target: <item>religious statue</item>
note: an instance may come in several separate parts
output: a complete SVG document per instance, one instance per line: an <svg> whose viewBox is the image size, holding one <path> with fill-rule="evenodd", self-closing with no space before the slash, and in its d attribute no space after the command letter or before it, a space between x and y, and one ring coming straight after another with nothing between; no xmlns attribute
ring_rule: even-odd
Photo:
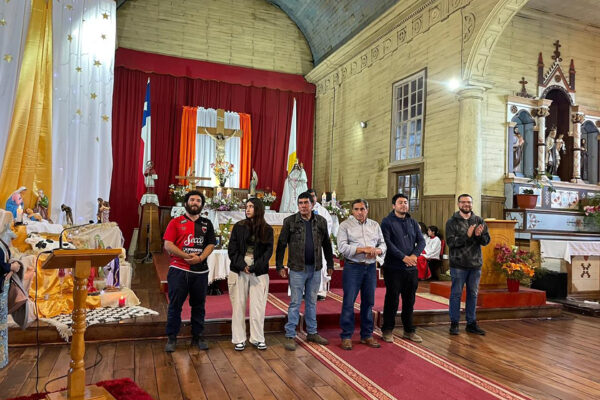
<svg viewBox="0 0 600 400"><path fill-rule="evenodd" d="M145 184L147 189L147 193L149 193L153 194L154 192L155 185L154 181L158 178L156 171L154 168L154 163L151 159L146 162L144 173L145 180Z"/></svg>
<svg viewBox="0 0 600 400"><path fill-rule="evenodd" d="M250 194L251 196L255 196L256 194L256 189L258 181L258 177L256 172L253 168L252 170L252 178L250 182Z"/></svg>
<svg viewBox="0 0 600 400"><path fill-rule="evenodd" d="M546 140L545 146L546 154L546 171L552 175L556 175L555 171L557 171L556 163L555 144L556 132L556 128L552 128Z"/></svg>
<svg viewBox="0 0 600 400"><path fill-rule="evenodd" d="M13 218L17 219L17 211L20 207L22 210L24 202L21 193L28 189L24 186L22 186L11 194L7 200L5 205L5 209L13 214Z"/></svg>
<svg viewBox="0 0 600 400"><path fill-rule="evenodd" d="M525 141L519 132L518 127L514 127L513 136L512 149L513 147L513 171L515 174L519 172L519 169L522 158L523 148Z"/></svg>
<svg viewBox="0 0 600 400"><path fill-rule="evenodd" d="M37 189L37 199L33 211L39 214L43 219L47 220L52 223L48 215L49 200L42 189Z"/></svg>
<svg viewBox="0 0 600 400"><path fill-rule="evenodd" d="M97 197L97 204L98 202L97 211L97 223L101 223L101 209L103 205L104 200L103 199L99 197L98 199Z"/></svg>
<svg viewBox="0 0 600 400"><path fill-rule="evenodd" d="M99 208L99 214L100 218L99 222L103 223L107 223L109 222L110 206L108 201L103 201L102 205Z"/></svg>
<svg viewBox="0 0 600 400"><path fill-rule="evenodd" d="M297 200L299 194L308 190L306 173L301 164L296 161L285 182L279 212L286 213L294 213L298 211Z"/></svg>
<svg viewBox="0 0 600 400"><path fill-rule="evenodd" d="M71 207L67 206L64 204L62 204L61 207L61 211L65 212L66 218L66 224L69 225L73 225L73 220L72 211Z"/></svg>
<svg viewBox="0 0 600 400"><path fill-rule="evenodd" d="M561 153L565 154L565 146L563 138L564 134L560 134L556 140L555 141L554 147L555 157L555 170L552 175L558 175L558 169L560 165L561 159Z"/></svg>
<svg viewBox="0 0 600 400"><path fill-rule="evenodd" d="M40 214L39 213L35 213L31 208L27 208L25 211L25 215L26 214L28 219L32 221L42 221L42 218Z"/></svg>
<svg viewBox="0 0 600 400"><path fill-rule="evenodd" d="M580 159L581 177L582 180L586 181L589 179L588 174L588 157L587 140L584 138L582 138L581 141Z"/></svg>

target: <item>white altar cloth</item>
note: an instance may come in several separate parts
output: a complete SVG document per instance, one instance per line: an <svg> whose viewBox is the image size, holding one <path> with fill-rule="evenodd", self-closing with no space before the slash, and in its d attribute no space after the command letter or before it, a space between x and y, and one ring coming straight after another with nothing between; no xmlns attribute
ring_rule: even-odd
<svg viewBox="0 0 600 400"><path fill-rule="evenodd" d="M541 256L545 258L554 258L563 259L568 262L571 263L573 256L600 256L600 241L572 241L550 240L540 240L540 246Z"/></svg>
<svg viewBox="0 0 600 400"><path fill-rule="evenodd" d="M241 220L245 219L245 211L221 211L207 210L205 217L209 219L217 230L220 224L226 224L230 218L232 225ZM266 222L270 225L283 225L283 220L287 217L294 214L290 213L277 213L271 212L269 213L265 213L265 218Z"/></svg>
<svg viewBox="0 0 600 400"><path fill-rule="evenodd" d="M208 278L208 282L209 284L216 280L222 280L227 278L229 274L230 270L230 260L228 256L228 251L225 249L217 249L212 252L209 256L207 260L208 265L209 269Z"/></svg>

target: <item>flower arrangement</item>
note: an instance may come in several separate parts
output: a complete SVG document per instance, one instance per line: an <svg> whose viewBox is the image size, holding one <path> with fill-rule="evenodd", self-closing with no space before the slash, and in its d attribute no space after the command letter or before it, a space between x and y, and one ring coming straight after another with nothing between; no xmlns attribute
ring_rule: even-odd
<svg viewBox="0 0 600 400"><path fill-rule="evenodd" d="M171 184L170 186L169 184L169 194L175 203L180 203L184 201L185 196L188 192L187 187L178 185Z"/></svg>
<svg viewBox="0 0 600 400"><path fill-rule="evenodd" d="M350 212L349 208L345 207L340 203L332 200L323 205L328 211L331 215L336 215L340 221L347 219L350 214Z"/></svg>
<svg viewBox="0 0 600 400"><path fill-rule="evenodd" d="M219 186L224 186L227 179L233 175L234 165L228 161L222 160L217 159L215 162L210 164L212 171L219 181Z"/></svg>
<svg viewBox="0 0 600 400"><path fill-rule="evenodd" d="M206 199L206 204L205 208L217 211L236 211L243 208L243 204L242 204L236 199L232 197L215 197Z"/></svg>
<svg viewBox="0 0 600 400"><path fill-rule="evenodd" d="M217 229L216 235L217 234L221 236L220 247L223 249L227 249L230 240L231 232L232 219L230 217L227 221L227 223L223 225L223 229Z"/></svg>
<svg viewBox="0 0 600 400"><path fill-rule="evenodd" d="M276 192L272 191L274 192L261 192L257 193L257 198L261 199L265 206L269 206L273 204L277 198L276 196Z"/></svg>
<svg viewBox="0 0 600 400"><path fill-rule="evenodd" d="M584 198L579 202L585 214L586 220L589 220L599 226L600 226L600 195L595 195L592 197Z"/></svg>
<svg viewBox="0 0 600 400"><path fill-rule="evenodd" d="M334 256L339 260L344 260L344 257L342 253L340 252L339 251L337 244L337 238L334 234L330 234L330 238L332 246L332 251Z"/></svg>
<svg viewBox="0 0 600 400"><path fill-rule="evenodd" d="M537 259L536 255L532 252L520 249L516 246L509 246L505 244L497 244L495 248L496 253L495 262L495 267L509 279L522 280L532 278L535 274L537 268L533 265L536 263Z"/></svg>

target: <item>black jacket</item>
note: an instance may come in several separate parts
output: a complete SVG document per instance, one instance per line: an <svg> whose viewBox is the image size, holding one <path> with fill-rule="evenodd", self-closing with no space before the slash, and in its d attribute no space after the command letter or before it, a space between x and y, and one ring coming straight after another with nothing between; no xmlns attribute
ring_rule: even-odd
<svg viewBox="0 0 600 400"><path fill-rule="evenodd" d="M231 261L230 270L238 274L244 270L246 266L244 259L247 249L247 240L251 233L244 220L236 223L233 228L230 238L228 248L228 254ZM264 243L256 238L254 250L253 254L254 258L254 265L250 267L250 272L258 276L268 273L269 265L269 261L273 252L273 243L274 239L272 226L267 225L267 241Z"/></svg>
<svg viewBox="0 0 600 400"><path fill-rule="evenodd" d="M482 218L472 213L468 220L463 218L458 211L446 222L446 242L449 248L450 268L469 269L478 269L482 267L483 262L482 257L481 246L487 245L490 241L490 237L487 226ZM467 232L470 225L480 225L484 225L484 230L480 236L472 235L469 239Z"/></svg>
<svg viewBox="0 0 600 400"><path fill-rule="evenodd" d="M406 266L403 260L405 256L415 255L418 257L422 252L425 247L425 240L417 221L415 220L407 213L404 219L396 216L394 211L393 211L382 220L381 227L387 248L383 268L416 268Z"/></svg>
<svg viewBox="0 0 600 400"><path fill-rule="evenodd" d="M299 212L284 219L283 226L279 238L276 251L276 265L278 270L283 269L283 261L286 248L289 244L288 261L288 266L291 270L298 271L303 271L305 267L305 254L304 256L306 234L304 222ZM328 232L327 226L327 222L324 217L312 213L311 220L315 253L315 270L321 270L322 266L322 254L324 253L327 264L327 269L333 269L333 256L331 243Z"/></svg>

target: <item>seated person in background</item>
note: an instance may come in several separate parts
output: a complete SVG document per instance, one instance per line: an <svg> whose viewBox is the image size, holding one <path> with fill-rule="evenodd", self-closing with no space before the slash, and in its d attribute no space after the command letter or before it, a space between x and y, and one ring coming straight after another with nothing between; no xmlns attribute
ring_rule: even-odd
<svg viewBox="0 0 600 400"><path fill-rule="evenodd" d="M424 239L427 240L428 235L427 232L427 225L422 222L418 222L420 229Z"/></svg>
<svg viewBox="0 0 600 400"><path fill-rule="evenodd" d="M432 259L439 260L441 256L440 254L441 248L441 240L439 230L437 227L432 225L427 230L426 246L422 254L417 258L418 279L429 279L431 276L431 272L427 261Z"/></svg>

